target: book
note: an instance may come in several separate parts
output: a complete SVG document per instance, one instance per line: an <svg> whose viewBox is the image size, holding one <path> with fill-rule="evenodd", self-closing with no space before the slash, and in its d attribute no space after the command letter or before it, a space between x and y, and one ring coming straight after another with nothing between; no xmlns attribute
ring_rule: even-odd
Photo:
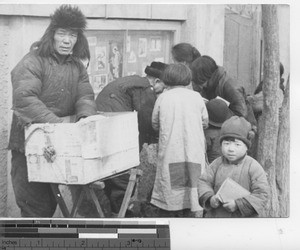
<svg viewBox="0 0 300 250"><path fill-rule="evenodd" d="M223 98L219 96L217 96L216 99L219 99L225 102L228 107L230 104L230 102L229 102Z"/></svg>
<svg viewBox="0 0 300 250"><path fill-rule="evenodd" d="M228 176L222 184L216 195L222 203L225 203L229 201L230 200L236 200L236 199L244 197L250 194L250 192L246 189L230 178Z"/></svg>

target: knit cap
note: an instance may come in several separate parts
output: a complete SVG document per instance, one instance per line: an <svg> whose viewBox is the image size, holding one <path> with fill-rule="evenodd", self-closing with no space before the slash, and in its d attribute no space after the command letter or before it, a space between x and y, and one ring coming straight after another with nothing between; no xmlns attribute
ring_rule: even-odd
<svg viewBox="0 0 300 250"><path fill-rule="evenodd" d="M225 121L222 126L221 128L220 135L220 144L225 138L232 137L238 139L242 141L246 144L249 149L251 145L250 137L251 125L244 117L232 116L232 117Z"/></svg>

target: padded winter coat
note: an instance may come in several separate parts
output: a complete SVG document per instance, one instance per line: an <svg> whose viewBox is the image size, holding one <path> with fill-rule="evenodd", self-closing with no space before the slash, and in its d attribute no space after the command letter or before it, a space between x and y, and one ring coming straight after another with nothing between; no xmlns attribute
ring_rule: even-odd
<svg viewBox="0 0 300 250"><path fill-rule="evenodd" d="M207 169L206 175L202 176L198 185L200 205L207 210L206 217L263 217L265 214L265 207L268 201L270 193L270 188L265 171L257 161L250 156L246 155L242 160L236 164L230 164L223 155L212 162ZM210 206L210 198L217 193L222 184L228 176L251 193L243 198L235 200L238 208L235 212L231 213L225 210L222 205L215 209Z"/></svg>
<svg viewBox="0 0 300 250"><path fill-rule="evenodd" d="M240 116L247 117L247 107L243 95L239 92L237 88L237 84L233 78L229 77L227 73L224 68L219 66L217 70L213 74L207 83L207 87L203 88L201 95L205 98L209 100L216 98L218 96L226 100L230 103L229 108L235 115ZM194 90L198 91L197 86L193 86Z"/></svg>
<svg viewBox="0 0 300 250"><path fill-rule="evenodd" d="M35 49L26 55L22 59L11 72L11 78L13 90L13 117L9 145L9 149L16 150L24 153L24 126L31 123L60 123L64 121L62 117L76 115L76 121L83 117L96 114L96 106L94 100L94 93L89 81L88 75L84 66L78 59L72 56L67 57L65 61L60 61L56 54L47 58L38 56Z"/></svg>
<svg viewBox="0 0 300 250"><path fill-rule="evenodd" d="M156 95L147 78L136 75L119 78L105 86L99 94L96 99L97 110L105 112L115 112L134 111L134 110L138 112L138 119L139 137L140 151L144 143L152 143L156 142L158 136L157 132L153 130L151 121L152 113L156 99Z"/></svg>

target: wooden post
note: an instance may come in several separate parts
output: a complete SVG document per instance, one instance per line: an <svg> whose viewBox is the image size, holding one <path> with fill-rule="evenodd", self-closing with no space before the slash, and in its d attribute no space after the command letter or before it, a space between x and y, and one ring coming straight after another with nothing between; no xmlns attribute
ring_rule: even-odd
<svg viewBox="0 0 300 250"><path fill-rule="evenodd" d="M257 158L258 160L265 170L268 176L268 180L271 188L269 203L267 207L267 217L279 217L279 203L276 185L276 157L279 126L279 109L280 103L277 97L280 90L279 87L279 36L277 12L277 6L264 4L262 7L262 23L264 34L264 67L263 94L264 98L263 111L261 122L262 123L260 127Z"/></svg>
<svg viewBox="0 0 300 250"><path fill-rule="evenodd" d="M290 161L289 157L290 153L290 108L289 104L290 96L289 98L290 93L289 88L290 87L289 78L288 78L282 107L280 111L279 124L279 128L276 157L276 184L278 196L279 204L279 217L289 217L289 178L290 170L289 172Z"/></svg>

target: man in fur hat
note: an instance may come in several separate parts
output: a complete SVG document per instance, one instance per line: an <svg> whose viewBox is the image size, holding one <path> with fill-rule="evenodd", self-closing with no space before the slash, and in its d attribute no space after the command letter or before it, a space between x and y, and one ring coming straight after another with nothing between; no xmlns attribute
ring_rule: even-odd
<svg viewBox="0 0 300 250"><path fill-rule="evenodd" d="M73 117L75 121L88 116L96 114L96 106L94 100L94 93L89 81L88 75L84 66L80 60L89 57L89 50L87 40L83 33L86 26L86 18L78 8L67 5L62 5L51 16L51 21L42 38L31 46L31 51L25 55L12 71L11 76L13 91L13 117L9 143L9 147L12 151L12 167L11 174L13 187L17 204L21 210L21 217L52 217L55 211L57 203L48 183L28 182L26 158L24 152L25 145L24 136L24 128L27 124L36 123L61 123L66 121L65 117Z"/></svg>
<svg viewBox="0 0 300 250"><path fill-rule="evenodd" d="M96 99L97 111L109 112L138 111L139 142L141 150L144 143L152 143L157 142L158 133L152 129L151 119L153 108L156 100L156 96L163 91L164 85L160 78L164 69L168 65L160 62L152 62L151 65L145 68L146 77L142 77L137 75L121 77L108 84L99 94ZM119 177L108 179L105 183L105 191L111 203L111 209L113 216L118 213L124 196L129 179L129 175L122 175Z"/></svg>

